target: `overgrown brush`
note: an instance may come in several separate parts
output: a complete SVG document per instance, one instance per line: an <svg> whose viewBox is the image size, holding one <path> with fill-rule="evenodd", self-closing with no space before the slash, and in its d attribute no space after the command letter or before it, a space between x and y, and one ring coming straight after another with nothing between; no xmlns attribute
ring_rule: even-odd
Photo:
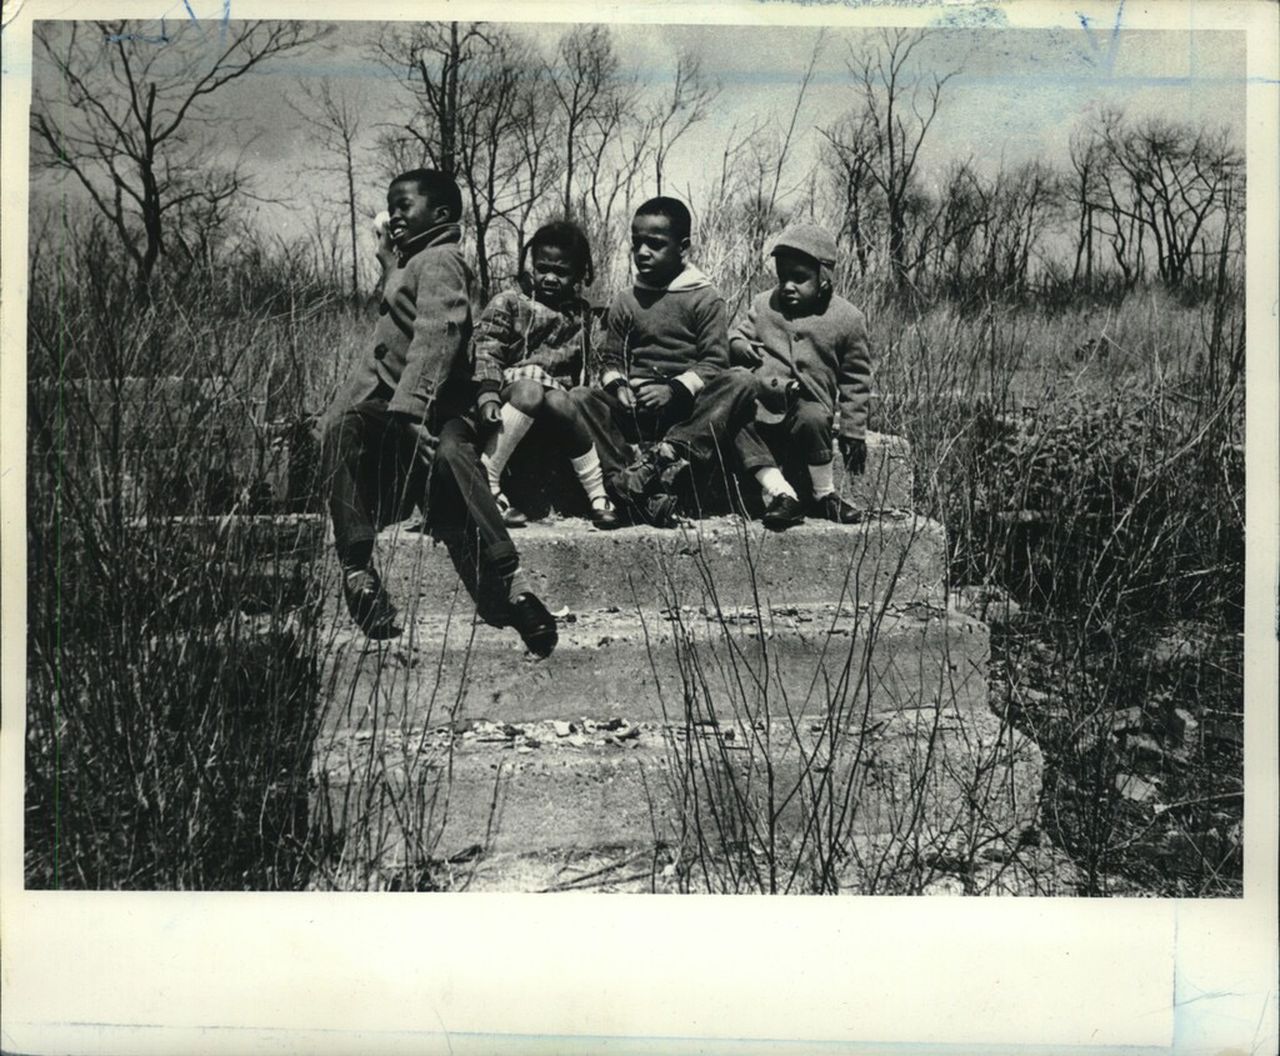
<svg viewBox="0 0 1280 1056"><path fill-rule="evenodd" d="M26 863L28 884L41 887L294 888L306 883L313 853L308 799L312 750L320 721L317 598L310 568L316 539L306 523L290 518L229 519L227 515L263 513L270 507L274 449L264 431L266 405L285 413L302 394L272 366L297 322L284 313L236 312L210 272L207 283L155 284L142 302L99 233L92 230L44 260L32 283L28 343L28 697L26 752Z"/></svg>

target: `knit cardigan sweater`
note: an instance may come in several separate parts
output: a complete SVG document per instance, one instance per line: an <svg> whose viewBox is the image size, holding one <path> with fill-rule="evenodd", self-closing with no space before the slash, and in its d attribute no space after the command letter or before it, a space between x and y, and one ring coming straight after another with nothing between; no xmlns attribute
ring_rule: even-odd
<svg viewBox="0 0 1280 1056"><path fill-rule="evenodd" d="M335 415L381 393L388 393L388 410L428 422L439 416L432 413L443 394L451 405L457 402L455 395L470 391L470 346L475 279L459 248L461 233L457 224L443 224L425 231L399 250L396 262L387 271L370 351L357 362L326 416Z"/></svg>
<svg viewBox="0 0 1280 1056"><path fill-rule="evenodd" d="M735 363L754 366L753 347L764 359L755 371L763 378L795 379L801 385L801 398L816 401L832 415L839 409L839 436L856 439L865 438L872 376L867 326L863 313L838 295L833 295L825 309L817 314L790 318L782 313L777 288L756 295L745 318L735 326L729 337L731 358Z"/></svg>
<svg viewBox="0 0 1280 1056"><path fill-rule="evenodd" d="M687 265L684 272L662 290L636 285L617 294L609 308L602 348L602 383L607 384L614 378L677 382L695 396L710 379L729 366L726 305L721 294L697 269Z"/></svg>

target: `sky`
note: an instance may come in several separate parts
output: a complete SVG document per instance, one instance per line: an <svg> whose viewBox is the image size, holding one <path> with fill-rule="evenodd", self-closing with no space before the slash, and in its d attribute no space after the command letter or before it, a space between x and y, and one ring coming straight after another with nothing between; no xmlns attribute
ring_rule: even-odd
<svg viewBox="0 0 1280 1056"><path fill-rule="evenodd" d="M934 183L952 159L967 159L986 172L1034 158L1065 164L1069 132L1099 106L1120 106L1133 116L1152 114L1230 128L1243 143L1245 42L1243 34L1200 30L998 29L939 29L916 51L917 69L924 73L952 74L920 160L925 182ZM820 130L844 113L852 99L847 62L855 49L874 41L874 31L796 27L616 25L611 28L624 67L654 92L670 86L678 50L687 47L700 56L705 74L719 85L719 94L706 121L674 149L668 165L669 186L687 193L696 212L699 194L728 137L758 123L784 128L794 106L802 75L817 47L815 72L802 106L784 183L801 187L815 162ZM339 188L316 169L325 161L309 123L283 100L301 97L300 85L325 80L360 95L367 132L395 115L403 89L367 54L377 23L338 23L325 40L261 70L216 97L215 153L226 160L242 155L264 197L287 197L288 205L256 205L257 221L269 231L291 238L311 225L312 209ZM567 25L527 24L515 27L551 52ZM361 206L369 216L377 209L384 190L371 172Z"/></svg>

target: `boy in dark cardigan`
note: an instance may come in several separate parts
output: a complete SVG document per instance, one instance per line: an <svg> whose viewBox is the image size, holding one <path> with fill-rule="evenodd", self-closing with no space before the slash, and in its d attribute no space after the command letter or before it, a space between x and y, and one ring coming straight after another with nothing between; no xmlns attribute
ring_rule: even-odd
<svg viewBox="0 0 1280 1056"><path fill-rule="evenodd" d="M434 532L477 532L481 558L502 576L508 589L509 619L532 652L547 656L556 645L556 623L531 590L479 462L476 423L468 414L475 403L469 356L474 278L459 249L461 194L452 177L421 168L399 176L389 185L387 233L395 248L395 260L389 259L370 353L359 360L322 421L325 456L331 479L330 507L346 603L353 619L373 639L400 634L396 611L386 594L371 559L377 532L419 504Z"/></svg>
<svg viewBox="0 0 1280 1056"><path fill-rule="evenodd" d="M593 435L609 489L625 499L627 488L620 483L627 471L636 469L629 445L646 441L655 445L642 462L658 473L683 459L700 468L714 466L732 446L731 435L753 415L758 384L749 371L729 368L726 309L723 297L702 272L685 260L690 245L691 217L684 204L670 197L655 197L639 206L632 223L633 287L616 294L607 314L599 387L574 389L572 395Z"/></svg>
<svg viewBox="0 0 1280 1056"><path fill-rule="evenodd" d="M759 481L766 506L763 522L778 530L800 523L806 515L794 488L779 469L778 455L799 454L807 464L811 497L809 515L845 524L860 521L861 512L835 493L833 466L834 417L839 412L839 447L848 473L861 474L865 469L867 407L870 395L871 369L866 321L863 313L833 291L831 270L838 256L834 238L811 223L788 226L772 247L779 284L753 299L747 316L729 335L732 361L753 369L760 380L792 382L797 396L792 406L774 422L754 421L736 432L735 445L744 469Z"/></svg>

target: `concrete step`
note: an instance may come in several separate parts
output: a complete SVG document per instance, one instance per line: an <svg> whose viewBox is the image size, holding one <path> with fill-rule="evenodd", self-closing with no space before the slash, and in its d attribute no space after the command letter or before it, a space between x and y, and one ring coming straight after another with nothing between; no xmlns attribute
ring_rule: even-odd
<svg viewBox="0 0 1280 1056"><path fill-rule="evenodd" d="M517 722L573 716L602 720L622 714L643 722L683 721L687 697L711 698L725 719L745 714L810 715L895 712L943 700L968 708L985 705L989 641L985 625L960 614L921 606L868 608L823 606L736 610L592 611L562 615L558 648L544 661L524 652L515 631L485 626L464 610L451 617L423 613L409 620L403 637L386 643L371 643L337 611L325 653L331 730L367 730L378 709L383 723L425 726L447 709L454 718Z"/></svg>
<svg viewBox="0 0 1280 1056"><path fill-rule="evenodd" d="M722 608L839 603L876 606L891 596L896 605L925 604L946 605L945 531L939 523L912 514L884 515L850 527L814 520L782 533L771 532L758 523L731 516L707 518L678 529L630 527L604 533L577 519L538 522L511 533L537 592L551 608L578 611L718 604ZM451 561L450 550L421 534L393 527L380 538L376 558L396 603L422 614L444 614L457 610L457 585L461 574L473 586L477 577L465 560Z"/></svg>
<svg viewBox="0 0 1280 1056"><path fill-rule="evenodd" d="M844 886L869 867L883 868L904 854L933 859L993 845L1008 850L1036 816L1042 762L1036 746L1002 725L986 708L911 708L837 729L819 719L786 728L738 724L702 725L612 723L605 725L528 724L518 728L490 722L428 730L393 724L332 745L322 754L320 787L326 814L376 863L358 886L382 886L394 875L460 857L545 859L626 849L676 857L704 856L713 864L748 853L758 856L770 830L780 859L796 858L817 838L842 846ZM508 872L504 890L522 890L518 869Z"/></svg>

